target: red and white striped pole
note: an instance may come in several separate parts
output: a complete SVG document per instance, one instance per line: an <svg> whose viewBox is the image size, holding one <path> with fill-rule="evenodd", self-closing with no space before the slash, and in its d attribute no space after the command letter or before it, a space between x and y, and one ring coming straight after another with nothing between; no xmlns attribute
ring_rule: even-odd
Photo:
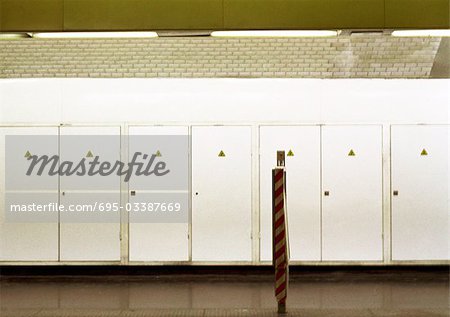
<svg viewBox="0 0 450 317"><path fill-rule="evenodd" d="M278 313L286 313L286 303L288 283L288 267L289 261L288 244L286 208L286 175L284 167L285 163L285 155L284 151L277 151L277 167L272 170L272 220L273 228L272 232L273 240L273 263L275 270L275 295L278 305Z"/></svg>

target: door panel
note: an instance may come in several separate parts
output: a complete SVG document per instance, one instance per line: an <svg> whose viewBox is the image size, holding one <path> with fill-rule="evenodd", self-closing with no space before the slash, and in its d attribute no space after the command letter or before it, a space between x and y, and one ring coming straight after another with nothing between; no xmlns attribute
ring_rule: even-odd
<svg viewBox="0 0 450 317"><path fill-rule="evenodd" d="M323 126L322 131L322 149L323 157L322 180L323 184L322 203L322 231L323 235L322 248L322 257L324 261L382 261L382 130L380 126Z"/></svg>
<svg viewBox="0 0 450 317"><path fill-rule="evenodd" d="M272 261L272 170L276 165L276 152L284 149L286 156L287 192L287 211L290 257L291 261L321 261L321 240L320 177L321 160L320 155L320 126L265 126L260 128L260 225L261 237L260 248L262 261Z"/></svg>
<svg viewBox="0 0 450 317"><path fill-rule="evenodd" d="M61 188L60 201L65 207L86 205L93 206L97 203L97 211L92 213L84 212L67 212L61 213L60 236L60 257L62 261L120 261L120 210L100 211L100 204L113 204L120 207L120 178L114 173L109 176L102 176L98 174L91 176L61 176L60 180ZM60 143L61 161L80 162L83 158L88 163L93 162L98 155L100 162L108 161L113 164L120 159L120 127L61 127L60 134Z"/></svg>
<svg viewBox="0 0 450 317"><path fill-rule="evenodd" d="M449 220L450 215L449 206L449 138L450 128L446 126L412 126L395 126L391 127L392 167L392 251L393 260L443 260L450 259L449 241L450 237Z"/></svg>
<svg viewBox="0 0 450 317"><path fill-rule="evenodd" d="M58 215L57 211L47 213L44 221L32 223L30 218L21 223L13 222L6 220L5 199L15 204L32 203L41 204L58 203L58 176L50 176L45 172L40 176L24 176L30 163L24 155L28 152L33 155L58 155L58 127L22 127L20 128L0 128L0 234L0 261L58 261ZM12 180L6 188L5 164L14 164L8 168L9 173L13 170L22 176L9 175L8 179ZM15 144L8 144L7 150L12 152L5 153L6 136L21 136L20 141L11 141ZM37 216L33 221L40 221ZM5 158L8 153L8 159Z"/></svg>
<svg viewBox="0 0 450 317"><path fill-rule="evenodd" d="M172 171L167 177L174 175L175 178L163 183L151 177L132 177L129 182L129 193L133 190L133 195L129 195L129 201L132 205L151 202L145 197L160 197L162 193L177 193L188 198L189 192L188 183L189 175L189 134L188 127L176 126L141 127L129 127L129 156L131 160L133 153L138 152L152 154L159 152L162 159ZM148 223L141 223L134 213L130 213L129 224L129 243L130 261L187 261L189 257L189 225L187 218L185 222L177 223L164 222ZM172 170L176 167L180 170Z"/></svg>
<svg viewBox="0 0 450 317"><path fill-rule="evenodd" d="M217 127L192 127L192 250L193 261L251 261L252 257L251 238L251 127L223 126Z"/></svg>

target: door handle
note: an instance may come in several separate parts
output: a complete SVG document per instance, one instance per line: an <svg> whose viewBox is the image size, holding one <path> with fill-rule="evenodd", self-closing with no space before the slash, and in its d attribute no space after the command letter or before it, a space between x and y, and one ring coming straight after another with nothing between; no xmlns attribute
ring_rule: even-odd
<svg viewBox="0 0 450 317"><path fill-rule="evenodd" d="M398 190L394 190L393 192L393 196L398 196L399 193Z"/></svg>
<svg viewBox="0 0 450 317"><path fill-rule="evenodd" d="M63 190L62 195L63 196L65 196L65 192Z"/></svg>
<svg viewBox="0 0 450 317"><path fill-rule="evenodd" d="M329 196L330 194L330 192L328 191L324 191L324 196Z"/></svg>
<svg viewBox="0 0 450 317"><path fill-rule="evenodd" d="M136 194L136 192L137 191L134 190L130 191L130 195L133 196L137 195Z"/></svg>

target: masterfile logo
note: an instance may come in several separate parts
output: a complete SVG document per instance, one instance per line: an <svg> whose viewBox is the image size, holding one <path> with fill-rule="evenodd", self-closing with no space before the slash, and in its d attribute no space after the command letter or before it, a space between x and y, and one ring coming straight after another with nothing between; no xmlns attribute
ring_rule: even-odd
<svg viewBox="0 0 450 317"><path fill-rule="evenodd" d="M28 160L31 162L26 174L28 176L32 175L35 169L37 169L36 175L41 176L46 170L49 176L57 175L62 176L93 176L97 175L104 176L109 176L115 174L118 176L125 176L123 181L128 182L133 174L137 176L149 176L154 175L160 177L168 174L170 170L166 169L166 162L160 161L155 163L156 154L149 155L139 152L134 153L131 161L127 164L121 161L117 160L113 163L108 161L100 161L100 156L92 156L93 160L88 162L84 157L77 163L70 161L60 161L60 157L57 155L50 156L46 155L39 156L33 155L28 156ZM137 160L142 157L143 163Z"/></svg>
<svg viewBox="0 0 450 317"><path fill-rule="evenodd" d="M118 182L129 183L133 189L156 190L188 190L188 136L182 135L135 135L131 136L97 135L7 135L5 140L6 166L6 190L53 190L56 182L60 182L63 188L77 190L116 190Z"/></svg>
<svg viewBox="0 0 450 317"><path fill-rule="evenodd" d="M120 222L126 212L128 222L148 222L183 223L188 221L189 200L188 193L189 140L187 135L137 135L129 136L107 135L6 135L5 140L5 202L6 220L10 222L70 222L83 223Z"/></svg>

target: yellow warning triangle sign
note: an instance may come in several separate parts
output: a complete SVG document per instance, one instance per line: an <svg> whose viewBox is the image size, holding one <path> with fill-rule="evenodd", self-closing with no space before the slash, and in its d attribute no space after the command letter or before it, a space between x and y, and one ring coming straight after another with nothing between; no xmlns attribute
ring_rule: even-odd
<svg viewBox="0 0 450 317"><path fill-rule="evenodd" d="M155 155L157 156L155 157L161 157L162 155L160 151L158 149Z"/></svg>
<svg viewBox="0 0 450 317"><path fill-rule="evenodd" d="M356 156L356 155L353 149L352 148L348 154L348 156Z"/></svg>
<svg viewBox="0 0 450 317"><path fill-rule="evenodd" d="M218 157L225 157L225 154L223 150L221 150L218 155Z"/></svg>
<svg viewBox="0 0 450 317"><path fill-rule="evenodd" d="M27 151L24 156L26 158L28 158L32 156L30 152L28 151Z"/></svg>
<svg viewBox="0 0 450 317"><path fill-rule="evenodd" d="M91 158L93 157L93 153L89 150L86 155L86 157Z"/></svg>
<svg viewBox="0 0 450 317"><path fill-rule="evenodd" d="M287 156L294 156L294 154L292 150L290 149L288 152Z"/></svg>
<svg viewBox="0 0 450 317"><path fill-rule="evenodd" d="M427 156L428 154L429 153L425 150L427 149L423 149L420 155L423 156Z"/></svg>

